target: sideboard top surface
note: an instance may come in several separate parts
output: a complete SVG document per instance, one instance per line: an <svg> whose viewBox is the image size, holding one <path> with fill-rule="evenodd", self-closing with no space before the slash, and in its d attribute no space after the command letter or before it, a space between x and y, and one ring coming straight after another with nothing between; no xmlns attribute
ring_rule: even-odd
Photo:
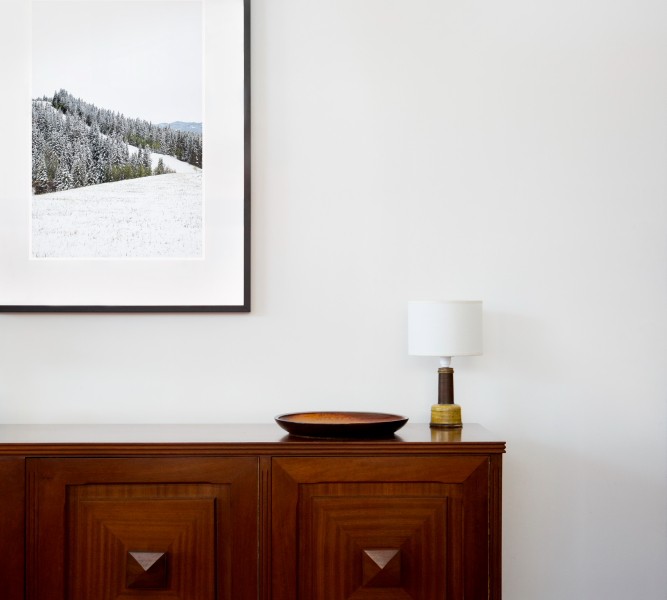
<svg viewBox="0 0 667 600"><path fill-rule="evenodd" d="M275 424L192 424L148 425L130 424L120 425L84 424L62 425L0 425L0 455L76 455L171 454L211 455L216 454L255 454L278 455L307 452L314 454L336 451L358 454L370 452L403 453L409 450L421 453L437 452L502 453L505 449L505 442L478 424L467 424L461 429L431 429L428 424L408 423L389 439L362 439L338 440L294 437L288 434Z"/></svg>

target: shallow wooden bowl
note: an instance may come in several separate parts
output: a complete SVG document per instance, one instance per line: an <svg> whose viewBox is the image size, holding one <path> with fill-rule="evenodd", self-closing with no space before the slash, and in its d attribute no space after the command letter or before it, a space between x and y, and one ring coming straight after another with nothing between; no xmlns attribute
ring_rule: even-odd
<svg viewBox="0 0 667 600"><path fill-rule="evenodd" d="M334 438L383 438L390 437L407 422L408 418L398 415L382 413L362 412L304 412L280 415L274 418L278 425L293 435L303 437Z"/></svg>

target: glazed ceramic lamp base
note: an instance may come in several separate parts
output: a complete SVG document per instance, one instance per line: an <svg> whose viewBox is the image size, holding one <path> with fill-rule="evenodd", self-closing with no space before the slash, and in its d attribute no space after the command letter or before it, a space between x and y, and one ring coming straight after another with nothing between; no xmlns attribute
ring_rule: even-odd
<svg viewBox="0 0 667 600"><path fill-rule="evenodd" d="M431 419L430 426L433 428L462 428L461 411L461 407L456 404L436 404L431 406Z"/></svg>
<svg viewBox="0 0 667 600"><path fill-rule="evenodd" d="M432 405L431 410L431 427L446 428L462 428L461 407L454 403L454 393L453 378L454 370L450 367L451 361L451 357L444 357L440 359L440 367L438 371L438 404Z"/></svg>

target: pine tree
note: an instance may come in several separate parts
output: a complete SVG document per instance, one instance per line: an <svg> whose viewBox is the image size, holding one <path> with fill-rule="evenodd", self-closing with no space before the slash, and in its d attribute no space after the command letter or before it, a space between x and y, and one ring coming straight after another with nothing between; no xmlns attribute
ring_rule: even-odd
<svg viewBox="0 0 667 600"><path fill-rule="evenodd" d="M158 158L158 162L154 172L155 175L160 175L165 174L165 167L164 162L162 157Z"/></svg>
<svg viewBox="0 0 667 600"><path fill-rule="evenodd" d="M152 168L152 157L150 149L147 147L144 148L144 153L143 157L142 166L147 169L148 169L149 174L151 172Z"/></svg>
<svg viewBox="0 0 667 600"><path fill-rule="evenodd" d="M46 166L47 178L49 182L49 188L53 188L52 183L55 179L59 164L59 160L57 155L52 148L47 146L44 153L44 157Z"/></svg>
<svg viewBox="0 0 667 600"><path fill-rule="evenodd" d="M33 189L35 194L39 194L47 192L49 189L49 183L44 155L42 154L39 158L36 163L33 163Z"/></svg>
<svg viewBox="0 0 667 600"><path fill-rule="evenodd" d="M77 157L74 161L72 168L71 174L72 178L72 187L82 187L87 185L88 177L86 169L85 161L83 158Z"/></svg>
<svg viewBox="0 0 667 600"><path fill-rule="evenodd" d="M60 191L70 189L73 187L73 181L71 173L62 161L59 166L58 170L56 174L55 183L56 191Z"/></svg>

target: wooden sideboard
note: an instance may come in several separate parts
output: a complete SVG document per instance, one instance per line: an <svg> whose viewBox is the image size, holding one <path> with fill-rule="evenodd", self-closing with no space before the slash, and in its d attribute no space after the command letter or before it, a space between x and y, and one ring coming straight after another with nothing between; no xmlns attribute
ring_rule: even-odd
<svg viewBox="0 0 667 600"><path fill-rule="evenodd" d="M4 600L251 600L501 600L501 470L505 444L477 425L465 425L462 430L432 430L426 425L408 423L393 439L347 441L294 438L274 425L92 426L0 426L0 597Z"/></svg>

